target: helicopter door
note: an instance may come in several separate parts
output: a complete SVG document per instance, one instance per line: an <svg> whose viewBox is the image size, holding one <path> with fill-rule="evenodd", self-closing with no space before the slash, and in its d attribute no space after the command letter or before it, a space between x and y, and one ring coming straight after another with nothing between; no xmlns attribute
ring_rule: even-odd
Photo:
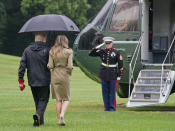
<svg viewBox="0 0 175 131"><path fill-rule="evenodd" d="M167 53L168 48L172 40L173 36L172 29L175 24L175 15L173 14L175 10L175 0L149 0L150 5L149 10L149 63L162 63ZM166 63L172 62L172 60L171 55L169 55L167 60Z"/></svg>

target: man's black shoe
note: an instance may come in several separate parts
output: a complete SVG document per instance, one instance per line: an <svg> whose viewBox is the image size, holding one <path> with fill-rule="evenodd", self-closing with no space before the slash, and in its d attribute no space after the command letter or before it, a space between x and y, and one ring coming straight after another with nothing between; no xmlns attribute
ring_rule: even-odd
<svg viewBox="0 0 175 131"><path fill-rule="evenodd" d="M34 122L33 126L40 126L40 120L39 115L33 115Z"/></svg>

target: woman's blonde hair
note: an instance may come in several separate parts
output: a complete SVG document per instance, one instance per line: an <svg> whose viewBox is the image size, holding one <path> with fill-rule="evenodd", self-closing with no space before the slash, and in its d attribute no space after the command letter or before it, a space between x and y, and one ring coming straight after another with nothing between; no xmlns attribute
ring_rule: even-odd
<svg viewBox="0 0 175 131"><path fill-rule="evenodd" d="M64 48L69 48L68 43L69 43L68 38L64 35L58 35L56 38L54 46L52 47L50 51L51 55L55 55L59 54L62 50Z"/></svg>

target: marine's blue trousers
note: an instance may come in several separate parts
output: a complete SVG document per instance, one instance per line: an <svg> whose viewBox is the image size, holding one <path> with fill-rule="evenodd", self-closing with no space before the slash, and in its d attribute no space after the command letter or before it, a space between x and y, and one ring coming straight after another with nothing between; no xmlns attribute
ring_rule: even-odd
<svg viewBox="0 0 175 131"><path fill-rule="evenodd" d="M116 90L117 80L107 81L102 80L101 82L102 86L102 93L104 105L104 110L107 111L116 111Z"/></svg>

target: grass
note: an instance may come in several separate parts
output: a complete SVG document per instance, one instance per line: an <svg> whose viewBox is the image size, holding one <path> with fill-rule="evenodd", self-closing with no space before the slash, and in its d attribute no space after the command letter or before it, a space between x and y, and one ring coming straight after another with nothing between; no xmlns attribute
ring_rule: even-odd
<svg viewBox="0 0 175 131"><path fill-rule="evenodd" d="M11 56L0 54L0 119L0 131L40 131L53 131L57 130L64 131L174 131L175 129L174 123L175 119L175 95L171 95L169 99L166 104L162 105L140 108L127 109L126 107L127 99L121 99L117 97L117 112L103 112L103 105L100 84L97 83L88 78L82 73L78 67L74 68L73 74L71 82L71 99L69 107L65 117L67 125L65 127L61 127L57 126L57 120L55 108L55 101L51 97L45 113L45 125L40 127L32 127L33 121L32 116L35 112L34 104L31 92L29 86L22 92L18 89L17 74L20 58L18 57ZM27 81L25 76L25 83L27 86Z"/></svg>

